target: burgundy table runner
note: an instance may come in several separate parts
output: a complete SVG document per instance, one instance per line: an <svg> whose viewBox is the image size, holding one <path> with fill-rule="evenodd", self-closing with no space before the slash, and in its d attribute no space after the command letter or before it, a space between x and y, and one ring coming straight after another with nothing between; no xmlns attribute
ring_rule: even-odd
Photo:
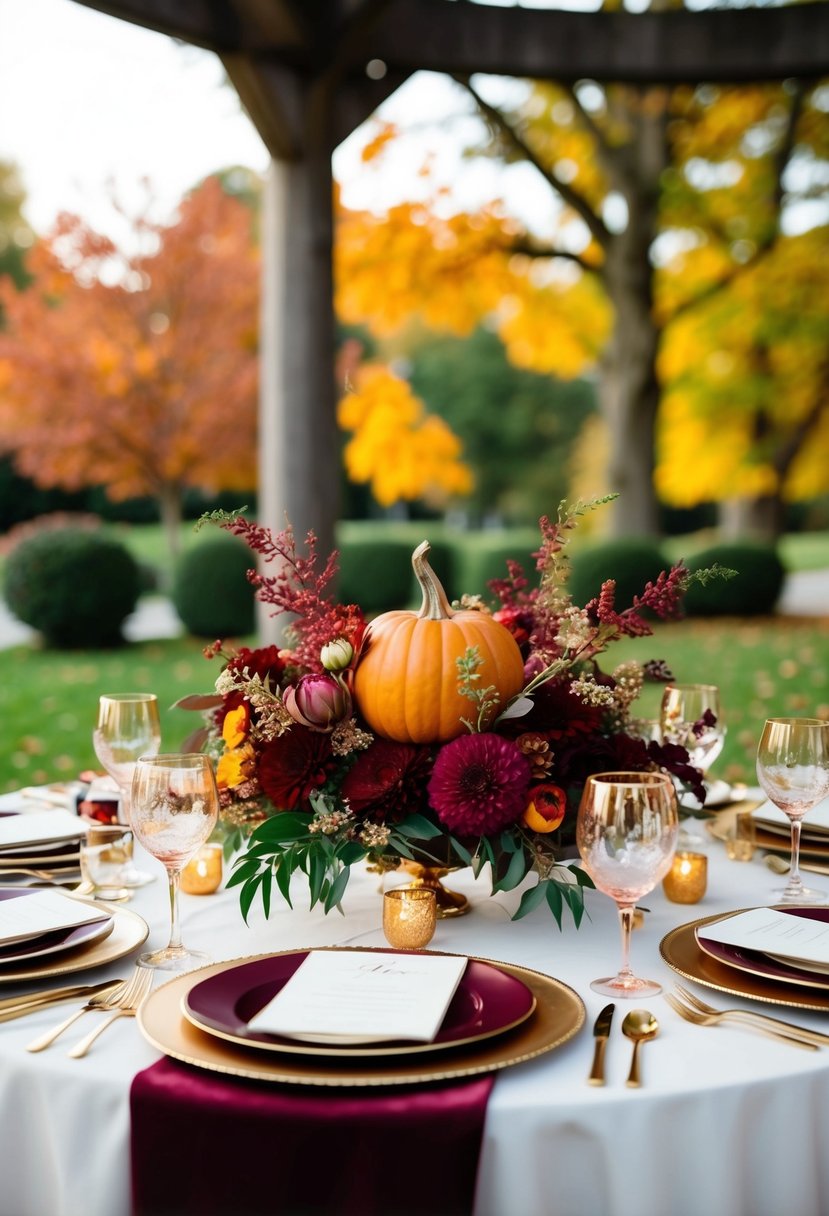
<svg viewBox="0 0 829 1216"><path fill-rule="evenodd" d="M131 1091L131 1155L134 1216L424 1216L471 1216L486 1107L494 1080L493 1075L427 1086L352 1090L275 1085L204 1072L165 1058L135 1076Z"/></svg>

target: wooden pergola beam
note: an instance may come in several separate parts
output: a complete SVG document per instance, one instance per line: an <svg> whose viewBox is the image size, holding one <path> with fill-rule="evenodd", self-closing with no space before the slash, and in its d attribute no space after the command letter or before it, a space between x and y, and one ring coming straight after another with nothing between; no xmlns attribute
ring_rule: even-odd
<svg viewBox="0 0 829 1216"><path fill-rule="evenodd" d="M822 1L776 7L646 12L579 12L472 4L462 0L227 0L77 0L87 6L229 56L240 54L315 75L335 62L350 73L361 74L368 59L381 59L391 71L405 76L418 69L461 75L475 72L567 81L584 78L634 83L733 82L819 76L829 72L829 3Z"/></svg>

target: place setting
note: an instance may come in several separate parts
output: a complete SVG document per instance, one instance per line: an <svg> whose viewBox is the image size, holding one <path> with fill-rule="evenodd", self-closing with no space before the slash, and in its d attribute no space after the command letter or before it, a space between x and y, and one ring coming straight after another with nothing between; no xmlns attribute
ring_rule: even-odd
<svg viewBox="0 0 829 1216"><path fill-rule="evenodd" d="M756 765L758 780L769 801L761 809L760 823L774 816L781 827L788 824L790 861L786 885L769 889L769 906L737 910L679 926L663 938L660 948L663 959L680 975L722 992L766 1002L822 1012L829 1011L829 892L804 885L799 868L802 821L807 814L818 814L829 790L829 724L815 718L771 718L765 722L758 745Z"/></svg>
<svg viewBox="0 0 829 1216"><path fill-rule="evenodd" d="M26 981L47 979L101 967L130 954L145 940L149 932L146 922L131 910L111 907L93 900L80 900L59 889L33 889L0 887L0 985L11 985ZM48 1002L55 994L44 991L8 998L0 1003L0 1020L8 1020L15 1011L23 1012L29 1004Z"/></svg>
<svg viewBox="0 0 829 1216"><path fill-rule="evenodd" d="M169 1057L205 1070L265 1081L322 1086L358 1086L411 1085L489 1073L529 1060L563 1045L581 1030L585 1016L583 1002L572 989L553 977L513 964L426 949L436 926L435 892L401 886L385 893L383 925L389 947L333 947L288 951L213 964L180 976L155 991L138 1011L139 1028L150 1043Z"/></svg>

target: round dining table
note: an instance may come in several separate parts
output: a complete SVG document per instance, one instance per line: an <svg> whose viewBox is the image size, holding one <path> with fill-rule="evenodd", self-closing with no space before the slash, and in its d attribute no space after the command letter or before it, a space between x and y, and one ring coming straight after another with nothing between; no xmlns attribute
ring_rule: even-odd
<svg viewBox="0 0 829 1216"><path fill-rule="evenodd" d="M617 912L611 900L597 891L586 892L586 916L577 929L566 912L561 929L544 907L514 922L515 894L491 896L485 876L458 870L446 884L470 897L469 915L440 921L430 949L516 964L556 978L577 992L587 1010L583 1029L559 1048L498 1072L487 1107L473 1216L819 1216L829 1213L829 1048L809 1051L733 1023L707 1027L686 1024L658 994L643 1001L618 1001L606 1053L606 1084L587 1084L593 1055L592 1026L608 999L590 990L590 981L616 972L622 954ZM45 1051L30 1054L25 1045L65 1017L72 1007L61 1004L0 1025L0 1216L128 1216L130 1209L130 1085L135 1074L161 1058L132 1018L122 1018L106 1030L82 1060L66 1054L93 1016L89 1014ZM184 942L218 960L332 945L383 946L381 877L356 866L339 913L308 909L307 891L297 885L294 909L276 902L267 920L257 904L244 924L236 890L181 897ZM708 859L708 891L697 905L672 903L659 887L644 899L644 923L632 935L633 970L670 988L680 978L662 959L659 942L675 927L715 914L769 904L778 880L758 852L750 862L728 861L723 844L711 838L704 846ZM158 881L136 891L128 907L147 920L150 946L165 945L169 926L165 876L160 864L142 853L141 867L156 870ZM623 1015L640 1003L658 1017L658 1036L641 1047L642 1086L626 1086L632 1045L622 1034ZM829 1014L766 1005L691 983L687 986L716 1006L761 1010L829 1032ZM78 976L78 983L131 973L132 956ZM404 1160L400 1166L412 1186L428 1177L428 1162ZM208 1147L204 1169L231 1168L218 1145ZM65 981L0 986L0 997ZM440 1213L439 1199L424 1185L424 1212ZM269 1168L289 1170L275 1145Z"/></svg>

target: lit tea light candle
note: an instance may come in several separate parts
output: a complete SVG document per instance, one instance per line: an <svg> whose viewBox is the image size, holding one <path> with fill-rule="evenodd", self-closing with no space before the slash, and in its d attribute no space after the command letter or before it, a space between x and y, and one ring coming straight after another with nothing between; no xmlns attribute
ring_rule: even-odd
<svg viewBox="0 0 829 1216"><path fill-rule="evenodd" d="M433 889L404 887L391 890L384 893L383 912L383 931L389 944L396 949L421 949L427 945L435 932L437 915L435 893Z"/></svg>
<svg viewBox="0 0 829 1216"><path fill-rule="evenodd" d="M707 886L707 857L703 854L688 852L678 852L675 856L671 869L663 881L664 894L671 902L686 904L696 903L704 896Z"/></svg>
<svg viewBox="0 0 829 1216"><path fill-rule="evenodd" d="M214 893L221 884L223 872L222 867L222 844L205 844L186 865L181 873L181 890L188 894L204 895Z"/></svg>

